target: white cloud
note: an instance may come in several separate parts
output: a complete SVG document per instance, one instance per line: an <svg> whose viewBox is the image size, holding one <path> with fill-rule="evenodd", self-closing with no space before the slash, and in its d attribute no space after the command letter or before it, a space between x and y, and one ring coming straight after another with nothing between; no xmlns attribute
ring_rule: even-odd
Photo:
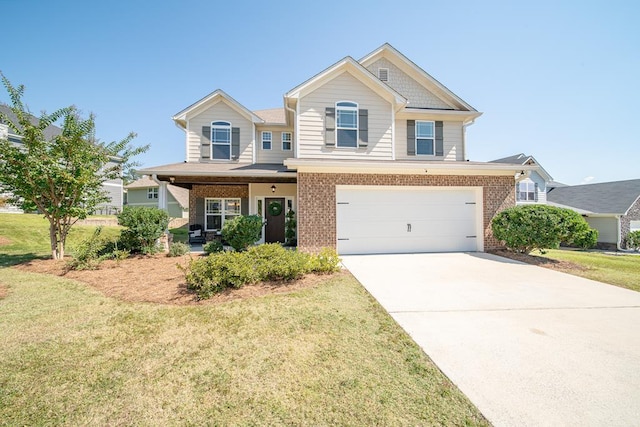
<svg viewBox="0 0 640 427"><path fill-rule="evenodd" d="M592 182L595 178L596 177L590 176L589 176L582 179L581 184L588 184Z"/></svg>

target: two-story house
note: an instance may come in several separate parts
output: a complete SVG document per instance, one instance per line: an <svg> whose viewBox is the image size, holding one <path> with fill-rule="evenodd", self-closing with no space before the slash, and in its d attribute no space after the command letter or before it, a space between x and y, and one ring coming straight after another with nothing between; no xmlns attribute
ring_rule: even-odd
<svg viewBox="0 0 640 427"><path fill-rule="evenodd" d="M467 161L465 130L481 114L389 44L385 44L358 61L347 56L284 94L283 107L269 110L251 111L221 90L217 90L176 114L172 119L185 133L185 162L147 168L140 171L163 183L169 183L189 189L189 223L202 225L210 238L218 232L226 221L240 214L258 214L266 220L263 242L284 241L285 213L290 209L296 212L298 248L314 252L323 247L335 247L340 254L448 251L482 251L500 246L491 234L490 221L498 211L515 204L515 177L523 172L537 170L539 166ZM166 198L166 184L159 187L160 206Z"/></svg>

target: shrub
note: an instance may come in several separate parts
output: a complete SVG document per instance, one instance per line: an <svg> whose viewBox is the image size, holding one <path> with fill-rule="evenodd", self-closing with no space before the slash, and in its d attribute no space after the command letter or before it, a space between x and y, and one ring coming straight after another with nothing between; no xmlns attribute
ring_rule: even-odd
<svg viewBox="0 0 640 427"><path fill-rule="evenodd" d="M237 251L243 251L260 239L263 225L262 217L255 215L243 216L241 215L229 221L226 221L222 230L222 238Z"/></svg>
<svg viewBox="0 0 640 427"><path fill-rule="evenodd" d="M206 254L210 254L220 252L224 250L223 244L219 241L215 240L208 243L203 246L203 249Z"/></svg>
<svg viewBox="0 0 640 427"><path fill-rule="evenodd" d="M244 252L222 252L212 254L205 258L191 260L187 267L183 268L188 288L196 292L199 298L203 299L230 287L237 288L247 284L269 280L291 280L300 278L309 272L328 273L338 271L339 258L333 249L325 249L318 255L312 255L294 250L288 250L277 244L267 244L253 247Z"/></svg>
<svg viewBox="0 0 640 427"><path fill-rule="evenodd" d="M82 240L74 249L74 256L67 264L70 269L77 270L91 270L96 269L104 258L104 254L107 243L101 235L102 227L97 227L91 236Z"/></svg>
<svg viewBox="0 0 640 427"><path fill-rule="evenodd" d="M635 231L628 233L626 240L627 240L627 247L631 249L638 250L640 249L640 230L636 231Z"/></svg>
<svg viewBox="0 0 640 427"><path fill-rule="evenodd" d="M559 248L560 243L583 246L591 242L593 238L593 233L584 219L574 211L557 207L542 205L532 205L530 206L518 206L507 209L496 215L492 221L492 230L495 237L504 242L508 249L527 253L536 249L544 253L545 249Z"/></svg>
<svg viewBox="0 0 640 427"><path fill-rule="evenodd" d="M190 252L190 247L188 244L180 242L175 242L170 245L168 254L166 254L170 257L176 257L184 255Z"/></svg>
<svg viewBox="0 0 640 427"><path fill-rule="evenodd" d="M598 230L590 228L589 229L576 233L576 234L573 240L573 246L584 249L592 248L596 246L598 237Z"/></svg>
<svg viewBox="0 0 640 427"><path fill-rule="evenodd" d="M121 244L132 252L155 253L158 249L156 242L166 230L169 222L169 218L167 212L158 208L142 207L136 207L126 206L118 216L118 223L126 228L121 233Z"/></svg>
<svg viewBox="0 0 640 427"><path fill-rule="evenodd" d="M285 234L286 244L290 246L296 246L296 230L297 224L295 214L295 212L290 208L286 214L285 225Z"/></svg>

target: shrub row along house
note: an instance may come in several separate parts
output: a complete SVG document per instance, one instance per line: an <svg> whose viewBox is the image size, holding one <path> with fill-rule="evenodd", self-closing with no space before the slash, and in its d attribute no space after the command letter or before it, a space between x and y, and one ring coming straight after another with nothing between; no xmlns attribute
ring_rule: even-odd
<svg viewBox="0 0 640 427"><path fill-rule="evenodd" d="M123 183L122 179L115 179L106 181L102 185L103 189L110 200L97 206L96 213L101 214L116 214L122 210L123 198ZM22 213L22 210L7 201L12 195L2 191L2 183L0 183L0 212L5 213ZM6 139L15 144L21 144L22 137L19 133L15 133L7 124L0 122L0 139ZM44 137L49 140L61 134L62 130L58 127L54 125L49 125L44 132ZM9 107L5 105L0 104L0 111L16 123L17 119ZM113 166L120 160L114 157L107 167ZM34 116L30 116L31 123L37 123L38 119Z"/></svg>
<svg viewBox="0 0 640 427"><path fill-rule="evenodd" d="M313 253L323 247L335 247L340 254L445 251L482 251L500 246L491 233L490 221L497 212L515 204L515 175L540 170L538 165L467 161L465 131L481 114L471 106L389 44L385 44L358 61L348 56L285 93L283 107L253 112L222 90L216 90L176 114L172 119L185 133L185 161L140 170L161 184L158 189L159 206L167 207L167 184L189 189L189 222L203 226L208 239L213 238L228 220L242 214L258 214L266 220L262 242L284 242L285 215L290 209L296 213L298 247Z"/></svg>

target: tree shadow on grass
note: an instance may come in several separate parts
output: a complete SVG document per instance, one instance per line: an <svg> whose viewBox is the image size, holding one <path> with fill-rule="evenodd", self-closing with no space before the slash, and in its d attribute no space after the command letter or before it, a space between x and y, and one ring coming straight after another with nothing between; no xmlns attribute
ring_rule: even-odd
<svg viewBox="0 0 640 427"><path fill-rule="evenodd" d="M46 259L50 257L32 253L10 254L0 253L0 268L5 267L9 267L13 266L34 260L39 259Z"/></svg>

